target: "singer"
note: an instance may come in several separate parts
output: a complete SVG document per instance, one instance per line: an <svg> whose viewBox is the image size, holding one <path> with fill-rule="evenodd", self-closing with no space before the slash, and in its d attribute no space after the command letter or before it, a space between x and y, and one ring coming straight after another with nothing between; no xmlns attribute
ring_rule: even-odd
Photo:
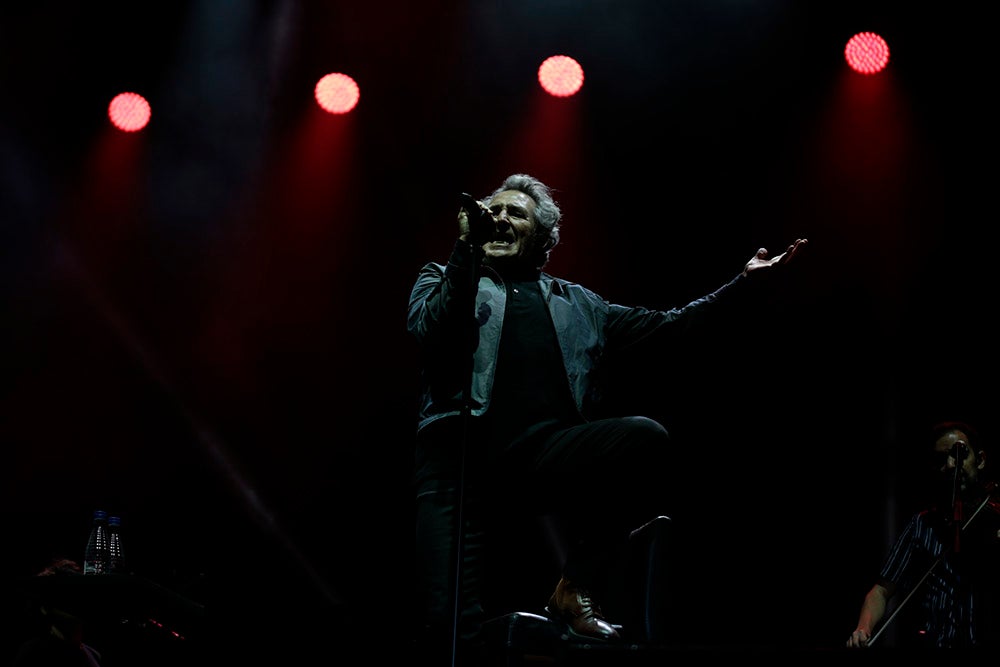
<svg viewBox="0 0 1000 667"><path fill-rule="evenodd" d="M990 497L994 484L985 480L986 456L976 429L962 421L948 421L935 424L931 430L932 455L925 487L930 495L927 508L911 515L889 552L876 581L864 598L855 629L847 639L847 648L878 646L907 649L1000 648L1000 505ZM894 612L885 619L886 611Z"/></svg>
<svg viewBox="0 0 1000 667"><path fill-rule="evenodd" d="M419 621L417 645L429 658L439 660L457 644L474 646L483 622L490 617L483 605L484 547L493 516L555 514L568 529L567 549L555 587L526 602L527 609L542 611L565 628L565 634L586 642L614 642L628 637L628 629L604 617L601 604L609 561L635 527L675 509L668 505L671 440L665 426L645 416L599 417L601 369L611 353L632 346L647 346L652 351L680 341L705 314L758 293L761 275L783 273L808 243L800 238L772 258L764 247L757 250L734 277L711 293L681 307L659 310L613 304L581 285L542 271L560 238L562 213L548 186L528 174L513 174L482 200L462 195L457 216L457 238L446 263L428 263L420 270L410 293L407 327L418 343L421 365L414 470Z"/></svg>

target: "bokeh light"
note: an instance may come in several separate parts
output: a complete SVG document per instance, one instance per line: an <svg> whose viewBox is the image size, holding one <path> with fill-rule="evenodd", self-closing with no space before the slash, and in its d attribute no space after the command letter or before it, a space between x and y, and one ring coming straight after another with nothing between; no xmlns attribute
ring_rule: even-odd
<svg viewBox="0 0 1000 667"><path fill-rule="evenodd" d="M344 114L354 109L359 100L360 94L359 87L352 77L342 73L331 73L322 77L315 86L315 98L320 107L332 114Z"/></svg>
<svg viewBox="0 0 1000 667"><path fill-rule="evenodd" d="M556 55L548 58L540 65L538 72L538 79L543 89L551 95L559 97L566 97L574 95L582 87L584 80L584 74L581 65L573 58L563 55Z"/></svg>
<svg viewBox="0 0 1000 667"><path fill-rule="evenodd" d="M853 36L846 44L844 55L848 64L854 71L867 75L879 73L887 66L889 59L889 47L883 38L873 32L862 32Z"/></svg>
<svg viewBox="0 0 1000 667"><path fill-rule="evenodd" d="M111 101L108 108L108 116L113 125L120 130L126 132L136 132L146 127L151 117L151 106L143 96L133 92L124 92L115 96Z"/></svg>

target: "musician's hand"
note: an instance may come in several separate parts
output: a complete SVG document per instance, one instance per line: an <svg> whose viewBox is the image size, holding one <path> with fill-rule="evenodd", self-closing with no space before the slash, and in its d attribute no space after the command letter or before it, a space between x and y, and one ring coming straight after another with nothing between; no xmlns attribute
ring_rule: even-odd
<svg viewBox="0 0 1000 667"><path fill-rule="evenodd" d="M495 231L494 220L490 211L483 202L475 200L463 194L463 204L459 211L458 217L459 229L459 238L476 246L482 245Z"/></svg>
<svg viewBox="0 0 1000 667"><path fill-rule="evenodd" d="M847 641L846 646L849 648L860 648L867 647L870 639L870 633L863 628L859 628L854 630Z"/></svg>

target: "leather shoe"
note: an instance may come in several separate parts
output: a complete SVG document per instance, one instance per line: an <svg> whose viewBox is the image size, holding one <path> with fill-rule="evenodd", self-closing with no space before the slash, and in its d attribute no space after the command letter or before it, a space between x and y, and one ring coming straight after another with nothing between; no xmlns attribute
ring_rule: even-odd
<svg viewBox="0 0 1000 667"><path fill-rule="evenodd" d="M565 578L561 578L547 604L545 611L549 617L565 622L568 626L570 634L585 639L604 641L619 639L620 635L616 627L604 619L599 605L594 602L589 592L577 586Z"/></svg>

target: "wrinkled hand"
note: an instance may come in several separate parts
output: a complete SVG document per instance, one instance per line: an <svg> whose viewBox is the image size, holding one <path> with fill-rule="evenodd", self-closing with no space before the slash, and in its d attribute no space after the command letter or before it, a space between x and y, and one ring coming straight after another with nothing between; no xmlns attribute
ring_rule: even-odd
<svg viewBox="0 0 1000 667"><path fill-rule="evenodd" d="M846 643L847 648L862 648L868 646L870 639L869 633L863 629L860 628L853 631Z"/></svg>
<svg viewBox="0 0 1000 667"><path fill-rule="evenodd" d="M784 265L792 261L795 257L808 243L808 239L796 239L792 244L787 247L786 251L773 258L768 259L768 250L762 247L757 252L744 267L743 274L748 275L755 271Z"/></svg>
<svg viewBox="0 0 1000 667"><path fill-rule="evenodd" d="M469 198L469 200L464 202L458 213L459 236L462 240L467 241L475 245L479 245L485 242L493 230L492 221L492 216L488 208L481 202Z"/></svg>
<svg viewBox="0 0 1000 667"><path fill-rule="evenodd" d="M459 237L464 240L468 241L471 235L471 231L468 214L464 208L459 211L458 217L459 229Z"/></svg>

